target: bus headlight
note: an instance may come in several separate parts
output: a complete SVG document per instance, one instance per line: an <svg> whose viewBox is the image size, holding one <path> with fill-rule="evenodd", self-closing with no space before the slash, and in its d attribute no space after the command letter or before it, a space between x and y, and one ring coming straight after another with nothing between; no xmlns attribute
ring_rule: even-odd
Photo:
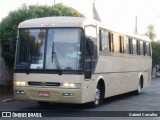
<svg viewBox="0 0 160 120"><path fill-rule="evenodd" d="M66 88L80 88L81 86L81 84L79 83L63 83L62 82L61 87Z"/></svg>
<svg viewBox="0 0 160 120"><path fill-rule="evenodd" d="M13 84L14 82L14 86L26 86L26 82L24 81L14 81Z"/></svg>

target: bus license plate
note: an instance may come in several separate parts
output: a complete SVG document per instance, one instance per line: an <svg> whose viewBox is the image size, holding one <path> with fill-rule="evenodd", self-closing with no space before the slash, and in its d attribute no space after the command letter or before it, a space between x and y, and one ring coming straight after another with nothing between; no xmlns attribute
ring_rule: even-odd
<svg viewBox="0 0 160 120"><path fill-rule="evenodd" d="M40 91L42 92L38 92L38 96L41 97L50 97L50 93L45 91Z"/></svg>

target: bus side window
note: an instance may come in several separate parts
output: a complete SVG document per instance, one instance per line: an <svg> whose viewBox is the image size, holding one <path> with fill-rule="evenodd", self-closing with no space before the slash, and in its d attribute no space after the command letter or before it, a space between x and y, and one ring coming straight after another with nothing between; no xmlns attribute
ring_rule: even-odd
<svg viewBox="0 0 160 120"><path fill-rule="evenodd" d="M109 49L109 33L104 31L100 30L100 50L103 51L108 51Z"/></svg>
<svg viewBox="0 0 160 120"><path fill-rule="evenodd" d="M124 53L130 54L128 53L130 53L129 50L130 52L129 45L129 38L125 36L123 37L124 39L124 43L123 48L124 46Z"/></svg>
<svg viewBox="0 0 160 120"><path fill-rule="evenodd" d="M145 43L145 55L147 56L151 56L150 43Z"/></svg>
<svg viewBox="0 0 160 120"><path fill-rule="evenodd" d="M138 51L137 44L137 40L136 39L132 39L133 50L133 54L136 55L137 55Z"/></svg>
<svg viewBox="0 0 160 120"><path fill-rule="evenodd" d="M110 31L109 34L109 50L110 52L114 52L113 39L113 35Z"/></svg>
<svg viewBox="0 0 160 120"><path fill-rule="evenodd" d="M114 48L114 52L119 53L120 51L120 39L119 34L114 34L113 37Z"/></svg>
<svg viewBox="0 0 160 120"><path fill-rule="evenodd" d="M144 55L144 48L143 41L140 41L140 55Z"/></svg>
<svg viewBox="0 0 160 120"><path fill-rule="evenodd" d="M146 53L146 42L143 42L143 46L144 56L148 55Z"/></svg>
<svg viewBox="0 0 160 120"><path fill-rule="evenodd" d="M129 38L129 54L133 54L133 49L132 38Z"/></svg>
<svg viewBox="0 0 160 120"><path fill-rule="evenodd" d="M137 40L137 55L140 55L140 40Z"/></svg>

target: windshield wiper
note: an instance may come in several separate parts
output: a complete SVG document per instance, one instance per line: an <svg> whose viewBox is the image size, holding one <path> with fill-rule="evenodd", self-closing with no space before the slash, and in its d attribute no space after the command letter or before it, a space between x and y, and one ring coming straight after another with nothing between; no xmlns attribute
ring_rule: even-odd
<svg viewBox="0 0 160 120"><path fill-rule="evenodd" d="M54 50L54 41L52 44L52 64L54 59L55 63L55 64L58 71L59 75L62 75L62 72L59 62L56 52Z"/></svg>

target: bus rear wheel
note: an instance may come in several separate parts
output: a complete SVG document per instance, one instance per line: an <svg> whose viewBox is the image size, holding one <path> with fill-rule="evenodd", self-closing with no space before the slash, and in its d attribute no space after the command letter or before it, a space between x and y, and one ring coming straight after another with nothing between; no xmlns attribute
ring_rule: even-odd
<svg viewBox="0 0 160 120"><path fill-rule="evenodd" d="M140 80L136 91L135 92L136 96L137 95L141 94L142 87L143 85L141 80Z"/></svg>

